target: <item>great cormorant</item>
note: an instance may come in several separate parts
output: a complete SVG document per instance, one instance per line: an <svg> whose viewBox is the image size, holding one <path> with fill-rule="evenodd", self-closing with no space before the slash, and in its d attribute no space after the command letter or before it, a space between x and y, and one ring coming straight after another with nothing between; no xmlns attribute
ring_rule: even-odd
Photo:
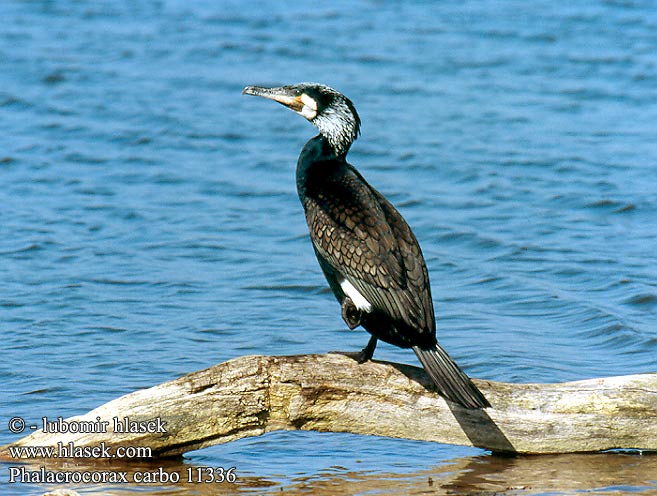
<svg viewBox="0 0 657 496"><path fill-rule="evenodd" d="M401 214L346 161L346 154L359 133L360 120L352 102L342 94L323 84L303 83L271 88L247 86L242 93L277 101L310 121L319 131L319 135L309 140L300 154L296 172L298 194L304 209L315 254L333 292L341 305L343 319L351 330L361 324L372 336L367 345L356 357L360 363L372 358L378 339L403 348L412 348L443 397L470 409L490 407L490 403L437 342L434 312L427 269L420 247L413 233Z"/></svg>

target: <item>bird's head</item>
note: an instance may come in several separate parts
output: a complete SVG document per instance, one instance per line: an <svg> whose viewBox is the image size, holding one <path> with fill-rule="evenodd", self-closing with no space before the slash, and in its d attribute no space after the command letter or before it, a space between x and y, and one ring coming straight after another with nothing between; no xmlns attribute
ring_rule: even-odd
<svg viewBox="0 0 657 496"><path fill-rule="evenodd" d="M352 102L339 92L325 85L316 83L300 83L300 84L269 88L254 86L248 86L243 90L243 94L258 96L270 99L279 102L310 121L328 141L333 148L337 155L344 155L358 135L360 130L360 119Z"/></svg>

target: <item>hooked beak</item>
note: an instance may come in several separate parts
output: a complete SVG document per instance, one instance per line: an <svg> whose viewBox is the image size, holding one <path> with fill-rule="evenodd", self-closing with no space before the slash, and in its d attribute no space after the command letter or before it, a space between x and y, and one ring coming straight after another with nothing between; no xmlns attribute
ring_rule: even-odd
<svg viewBox="0 0 657 496"><path fill-rule="evenodd" d="M242 92L242 94L257 96L273 100L287 107L296 112L301 112L304 106L301 96L295 96L295 89L283 86L281 87L268 88L256 86L246 86Z"/></svg>

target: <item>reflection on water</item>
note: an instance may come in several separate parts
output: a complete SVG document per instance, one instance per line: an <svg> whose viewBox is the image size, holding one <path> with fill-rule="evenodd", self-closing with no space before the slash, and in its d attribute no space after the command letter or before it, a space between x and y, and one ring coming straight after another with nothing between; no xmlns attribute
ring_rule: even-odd
<svg viewBox="0 0 657 496"><path fill-rule="evenodd" d="M373 473L369 471L354 471L339 467L332 467L311 476L295 477L283 483L256 477L239 477L235 483L175 484L150 484L148 494L156 495L173 495L194 494L198 495L271 493L333 495L376 494L404 495L443 494L467 495L498 494L569 494L575 492L614 494L653 494L657 467L657 457L653 454L630 454L604 453L514 457L480 456L449 460L439 467L411 473ZM186 482L189 473L195 474L208 468L181 461L163 460L153 464L107 465L103 470L125 474L131 481L136 474L177 474ZM83 494L105 494L115 496L133 494L141 486L126 484L107 487L71 486ZM99 470L98 465L59 465L50 461L46 466L48 470ZM22 464L28 470L38 470L40 465Z"/></svg>

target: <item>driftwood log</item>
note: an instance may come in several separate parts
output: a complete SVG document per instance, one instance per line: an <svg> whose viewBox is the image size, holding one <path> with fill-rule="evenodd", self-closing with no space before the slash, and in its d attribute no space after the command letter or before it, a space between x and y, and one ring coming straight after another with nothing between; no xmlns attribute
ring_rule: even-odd
<svg viewBox="0 0 657 496"><path fill-rule="evenodd" d="M434 392L430 380L423 370L412 366L373 361L362 364L339 354L290 356L249 356L241 357L151 388L134 392L113 400L83 415L58 422L69 430L81 430L83 426L106 425L106 432L52 433L43 432L41 420L35 423L39 428L29 435L0 448L0 459L17 459L16 446L55 446L96 447L102 443L112 446L148 447L151 457L169 457L212 445L278 430L312 430L326 432L346 432L474 446L494 451L521 454L591 452L616 448L625 449L657 450L657 374L630 375L556 384L512 384L480 380L473 380L493 405L487 410L468 410L447 402ZM128 424L156 432L115 433L115 421L125 431Z"/></svg>

